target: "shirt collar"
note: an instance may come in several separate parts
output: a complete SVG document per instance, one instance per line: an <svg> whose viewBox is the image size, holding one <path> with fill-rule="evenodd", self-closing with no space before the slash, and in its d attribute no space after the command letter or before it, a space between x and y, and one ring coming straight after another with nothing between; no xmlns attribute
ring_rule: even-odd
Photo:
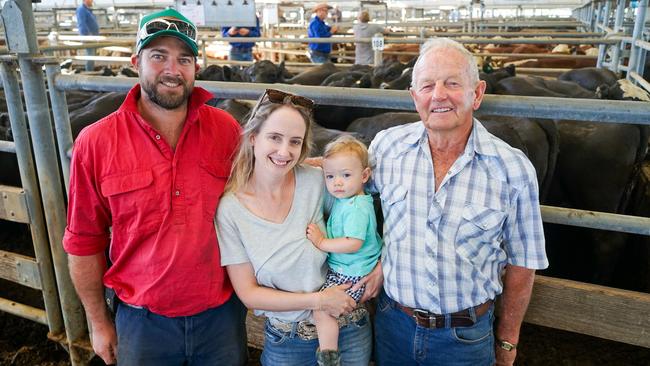
<svg viewBox="0 0 650 366"><path fill-rule="evenodd" d="M472 131L468 140L468 143L466 148L466 152L472 151L467 149L472 149L476 153L481 155L494 156L498 156L497 150L489 132L476 118L474 118Z"/></svg>
<svg viewBox="0 0 650 366"><path fill-rule="evenodd" d="M490 137L490 133L485 128L476 118L474 118L472 129L465 148L465 153L473 152L481 155L496 156L498 155L496 148ZM408 145L412 147L424 143L424 144L428 143L428 137L424 123L422 121L417 122L412 132L408 134L401 140L402 144Z"/></svg>
<svg viewBox="0 0 650 366"><path fill-rule="evenodd" d="M198 109L208 101L213 98L213 95L208 91L200 87L195 86L192 91L189 98L188 111L186 119L187 122L192 122L198 119ZM129 91L122 105L119 110L121 112L139 113L137 105L138 100L141 96L141 85L138 83Z"/></svg>

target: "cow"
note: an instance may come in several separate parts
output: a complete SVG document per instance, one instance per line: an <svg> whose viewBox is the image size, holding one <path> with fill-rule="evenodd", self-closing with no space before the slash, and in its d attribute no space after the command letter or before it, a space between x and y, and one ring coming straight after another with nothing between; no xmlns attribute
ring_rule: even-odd
<svg viewBox="0 0 650 366"><path fill-rule="evenodd" d="M622 213L629 202L629 193L636 180L638 168L646 154L650 127L637 125L555 120L559 136L559 152L556 168L545 203L557 206L615 213ZM549 245L547 249L551 266L546 273L572 279L607 285L613 285L615 264L620 260L627 237L625 234L552 225L545 225ZM552 90L545 86L556 85L558 81L546 80L542 83L538 78L515 78L502 79L498 85L502 94L536 96L573 97L584 94L585 88L578 89L576 84L568 88L556 88ZM570 243L564 247L560 243Z"/></svg>
<svg viewBox="0 0 650 366"><path fill-rule="evenodd" d="M389 82L383 82L379 85L381 89L398 90L407 90L410 86L412 77L413 67L409 67L404 69L401 76Z"/></svg>
<svg viewBox="0 0 650 366"><path fill-rule="evenodd" d="M206 68L201 69L197 75L196 80L217 81L232 81L232 69L228 66L221 66L213 64L214 65L210 65Z"/></svg>
<svg viewBox="0 0 650 366"><path fill-rule="evenodd" d="M551 97L567 97L592 99L596 98L595 93L581 87L576 83L558 80L548 80L540 77L532 76L521 77L521 76L502 78L493 88L494 94L511 95L540 96Z"/></svg>
<svg viewBox="0 0 650 366"><path fill-rule="evenodd" d="M288 84L311 85L315 86L319 85L330 75L340 71L333 63L327 62L314 67L311 67L308 69L289 79L284 80Z"/></svg>
<svg viewBox="0 0 650 366"><path fill-rule="evenodd" d="M371 85L372 88L379 88L383 82L389 82L394 80L400 77L404 71L408 66L398 61L393 61L389 60L374 68L372 72Z"/></svg>
<svg viewBox="0 0 650 366"><path fill-rule="evenodd" d="M293 75L287 71L283 62L276 66L273 62L266 60L262 60L244 68L234 68L231 77L232 81L259 83L284 83L286 79L291 78Z"/></svg>
<svg viewBox="0 0 650 366"><path fill-rule="evenodd" d="M557 77L559 80L575 82L585 89L595 92L598 87L604 84L611 85L615 83L619 79L615 73L608 69L592 67L587 67L568 71L561 74Z"/></svg>
<svg viewBox="0 0 650 366"><path fill-rule="evenodd" d="M500 80L509 77L517 76L516 75L515 65L510 65L503 68L489 72L491 73L480 72L478 77L486 82L486 89L485 93L490 94L494 94L494 89L496 85Z"/></svg>
<svg viewBox="0 0 650 366"><path fill-rule="evenodd" d="M367 88L371 87L371 77L370 73L366 72L358 71L339 71L329 76L320 84L321 86L344 87L350 87Z"/></svg>

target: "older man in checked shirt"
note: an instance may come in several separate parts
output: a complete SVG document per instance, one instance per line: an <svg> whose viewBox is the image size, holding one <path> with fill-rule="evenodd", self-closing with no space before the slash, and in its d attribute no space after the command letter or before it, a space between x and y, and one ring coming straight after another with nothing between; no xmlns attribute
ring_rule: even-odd
<svg viewBox="0 0 650 366"><path fill-rule="evenodd" d="M538 196L538 186L533 166L522 152L513 148L489 133L472 114L479 107L485 91L485 82L480 81L472 55L456 42L446 39L432 39L423 46L415 66L410 92L422 121L381 131L371 144L370 151L375 161L372 184L380 194L385 223L382 263L367 279L366 298L376 295L383 276L383 289L380 293L375 321L377 365L512 365L515 359L520 327L531 296L535 270L548 267ZM501 295L497 324L493 331L494 299Z"/></svg>

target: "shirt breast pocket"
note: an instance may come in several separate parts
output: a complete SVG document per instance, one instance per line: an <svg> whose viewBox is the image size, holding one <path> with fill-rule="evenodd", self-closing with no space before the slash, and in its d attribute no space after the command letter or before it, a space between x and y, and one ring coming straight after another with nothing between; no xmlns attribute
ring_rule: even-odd
<svg viewBox="0 0 650 366"><path fill-rule="evenodd" d="M503 233L503 223L506 217L506 212L499 210L477 205L467 205L463 210L461 219L456 239L456 250L462 256L473 262L480 262L479 257L484 259L492 255L495 251L499 251Z"/></svg>
<svg viewBox="0 0 650 366"><path fill-rule="evenodd" d="M383 208L385 223L385 232L391 239L396 241L403 240L406 238L408 220L406 216L407 214L407 204L406 206L407 191L402 185L387 185L381 189L381 195L382 203L386 206Z"/></svg>
<svg viewBox="0 0 650 366"><path fill-rule="evenodd" d="M157 229L162 219L162 213L160 207L161 198L157 196L152 170L145 170L136 172L116 174L106 177L101 183L101 194L108 199L114 226L121 226L129 232L138 232L151 231Z"/></svg>
<svg viewBox="0 0 650 366"><path fill-rule="evenodd" d="M230 174L231 166L230 161L222 160L213 160L211 161L203 161L200 163L201 171L201 199L204 219L212 222L214 218L218 204Z"/></svg>

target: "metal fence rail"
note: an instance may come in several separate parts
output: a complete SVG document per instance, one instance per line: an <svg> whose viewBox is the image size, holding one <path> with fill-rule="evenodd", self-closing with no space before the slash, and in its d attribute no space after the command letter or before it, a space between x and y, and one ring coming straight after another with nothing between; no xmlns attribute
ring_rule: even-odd
<svg viewBox="0 0 650 366"><path fill-rule="evenodd" d="M650 125L650 104L637 102L563 98L486 95L479 111L486 114L599 122L622 123L632 123ZM408 92L388 90L289 85L281 84L260 84L225 82L198 81L197 85L202 86L220 98L235 98L253 100L258 98L266 88L277 88L308 97L323 105L355 106L360 107L377 107L395 109L414 110L414 105ZM650 235L650 218L646 218L556 207L544 206L542 211L544 220L548 222L608 230L613 230L646 235ZM117 78L69 75L59 75L54 78L54 87L60 90L128 91L135 83L136 79L121 79Z"/></svg>
<svg viewBox="0 0 650 366"><path fill-rule="evenodd" d="M493 114L510 116L620 123L650 124L650 104L626 101L616 101L592 99L577 99L496 95L485 95L480 111L485 114ZM254 100L267 88L278 88L314 99L319 104L329 105L371 107L405 110L416 110L408 91L350 88L340 88L278 84L259 84L227 82L197 81L197 85L202 86L221 98L236 98ZM126 91L136 83L137 79L129 79L93 76L71 75L58 75L55 79L55 88L62 90Z"/></svg>

